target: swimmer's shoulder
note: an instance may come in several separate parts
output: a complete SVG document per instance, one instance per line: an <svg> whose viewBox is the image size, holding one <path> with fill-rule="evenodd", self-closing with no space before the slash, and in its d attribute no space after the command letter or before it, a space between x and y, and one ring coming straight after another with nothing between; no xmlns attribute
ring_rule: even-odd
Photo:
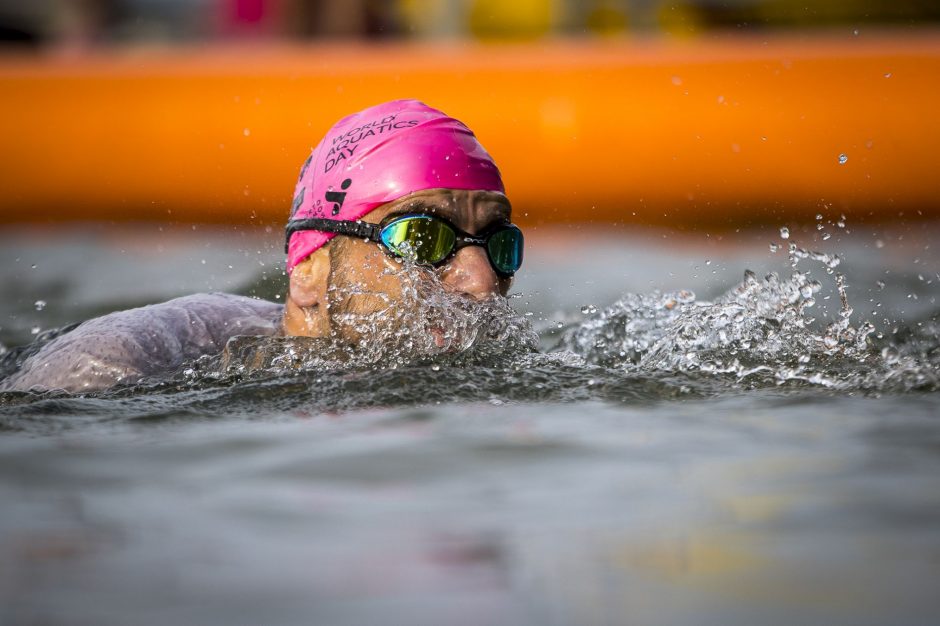
<svg viewBox="0 0 940 626"><path fill-rule="evenodd" d="M219 292L212 292L184 296L168 301L162 305L152 305L170 310L182 310L204 324L216 327L214 334L219 334L222 341L235 334L250 335L265 335L278 334L281 329L284 305L256 298Z"/></svg>
<svg viewBox="0 0 940 626"><path fill-rule="evenodd" d="M209 292L188 295L175 298L159 304L149 305L151 307L183 308L197 311L208 312L219 310L235 313L252 314L265 317L278 316L283 313L284 305L257 298L221 292Z"/></svg>
<svg viewBox="0 0 940 626"><path fill-rule="evenodd" d="M245 296L218 292L187 295L156 304L114 313L86 322L73 333L82 330L121 334L133 340L137 347L136 353L146 355L165 366L176 365L183 360L220 352L229 338L240 335L261 336L277 335L281 332L283 305Z"/></svg>
<svg viewBox="0 0 940 626"><path fill-rule="evenodd" d="M78 324L30 353L19 365L18 370L0 382L0 391L39 389L61 389L69 392L98 390L143 377L171 371L188 360L219 352L233 335L267 336L280 334L283 305L249 297L223 293L201 293L176 298L160 303L110 313Z"/></svg>

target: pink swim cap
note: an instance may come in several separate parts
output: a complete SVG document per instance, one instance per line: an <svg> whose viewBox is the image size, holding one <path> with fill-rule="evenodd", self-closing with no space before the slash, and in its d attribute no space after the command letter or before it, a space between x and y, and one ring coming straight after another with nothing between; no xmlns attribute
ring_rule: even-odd
<svg viewBox="0 0 940 626"><path fill-rule="evenodd" d="M440 188L505 192L498 168L469 128L459 121L416 100L397 100L375 106L344 118L331 128L303 165L296 188L290 219L324 218L338 220L358 220L379 206L416 191ZM288 243L287 272L336 235L319 231L307 230L294 233Z"/></svg>

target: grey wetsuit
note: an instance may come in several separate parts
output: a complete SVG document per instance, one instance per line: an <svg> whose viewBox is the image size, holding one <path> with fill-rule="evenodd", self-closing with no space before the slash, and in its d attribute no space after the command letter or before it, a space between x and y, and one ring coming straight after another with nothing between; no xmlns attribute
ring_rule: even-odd
<svg viewBox="0 0 940 626"><path fill-rule="evenodd" d="M241 335L275 335L280 333L283 306L275 303L222 293L188 295L163 303L109 314L82 323L73 330L54 338L25 360L16 372L0 382L0 391L64 390L72 393L105 389L119 383L131 383L145 377L174 371L187 361L209 354L219 354L230 337Z"/></svg>

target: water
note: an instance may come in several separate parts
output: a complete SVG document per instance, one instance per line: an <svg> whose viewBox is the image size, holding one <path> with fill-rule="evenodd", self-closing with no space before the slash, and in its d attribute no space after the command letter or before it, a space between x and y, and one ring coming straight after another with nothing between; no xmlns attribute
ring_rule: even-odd
<svg viewBox="0 0 940 626"><path fill-rule="evenodd" d="M427 302L421 325L446 309L456 321L447 346L411 341L360 358L330 359L301 342L236 340L223 358L195 362L172 379L84 398L7 396L0 403L0 622L17 623L632 624L924 624L940 606L934 587L940 573L937 270L931 225L844 228L836 216L804 228L723 234L609 233L573 228L527 232L527 262L510 303L519 315L491 308L455 310L447 300ZM0 235L1 343L29 342L32 327L51 328L104 311L210 288L274 297L279 291L276 232L163 231L144 225L130 233L73 231L58 239L17 232Z"/></svg>

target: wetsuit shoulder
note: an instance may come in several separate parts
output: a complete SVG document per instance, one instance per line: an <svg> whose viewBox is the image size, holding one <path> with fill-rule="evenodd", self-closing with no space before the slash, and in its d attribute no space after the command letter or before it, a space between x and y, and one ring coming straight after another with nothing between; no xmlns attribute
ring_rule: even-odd
<svg viewBox="0 0 940 626"><path fill-rule="evenodd" d="M0 391L61 390L76 392L101 390L119 383L133 382L144 377L172 372L185 362L207 354L219 354L230 337L241 335L274 335L280 333L283 305L230 294L210 293L187 296L161 303L113 313L89 320L47 343L23 362L19 370L0 383Z"/></svg>

